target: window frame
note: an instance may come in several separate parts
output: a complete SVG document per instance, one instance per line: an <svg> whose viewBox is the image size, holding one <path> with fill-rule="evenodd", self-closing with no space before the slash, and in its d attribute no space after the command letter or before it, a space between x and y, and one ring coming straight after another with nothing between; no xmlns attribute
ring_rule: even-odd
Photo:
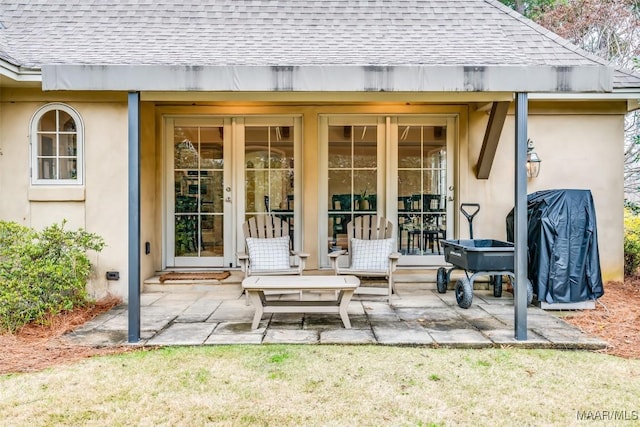
<svg viewBox="0 0 640 427"><path fill-rule="evenodd" d="M59 103L49 103L40 107L33 115L30 124L29 145L30 143L30 174L31 184L35 186L79 186L84 185L84 124L80 115L76 110L67 104ZM55 158L59 161L60 155L57 149L57 145L60 135L69 134L59 128L58 119L59 115L58 111L62 111L68 114L75 122L76 128L75 132L76 138L76 178L68 179L45 179L39 176L39 165L38 161L40 156L38 138L40 134L56 134L56 153ZM38 127L43 116L51 111L56 111L56 129L52 131L39 131Z"/></svg>

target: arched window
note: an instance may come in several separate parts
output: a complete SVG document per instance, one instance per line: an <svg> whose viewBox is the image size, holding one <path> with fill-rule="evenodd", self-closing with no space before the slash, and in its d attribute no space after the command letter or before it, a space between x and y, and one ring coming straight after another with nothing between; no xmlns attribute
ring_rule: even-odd
<svg viewBox="0 0 640 427"><path fill-rule="evenodd" d="M51 103L40 108L33 116L30 127L31 161L31 182L35 185L83 185L83 125L79 114L72 108L66 105L57 103Z"/></svg>

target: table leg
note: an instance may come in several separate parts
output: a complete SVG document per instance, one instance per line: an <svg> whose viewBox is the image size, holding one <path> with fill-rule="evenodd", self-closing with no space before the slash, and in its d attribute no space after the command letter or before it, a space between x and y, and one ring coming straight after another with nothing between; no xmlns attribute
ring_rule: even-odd
<svg viewBox="0 0 640 427"><path fill-rule="evenodd" d="M257 329L261 320L263 313L263 304L264 296L262 292L258 291L248 291L248 294L256 310L254 316L252 324L252 329Z"/></svg>
<svg viewBox="0 0 640 427"><path fill-rule="evenodd" d="M339 301L339 312L344 325L346 329L351 329L351 325L350 320L348 316L348 311L347 311L349 303L354 293L354 290L347 290L345 291L340 291L340 295L338 299Z"/></svg>

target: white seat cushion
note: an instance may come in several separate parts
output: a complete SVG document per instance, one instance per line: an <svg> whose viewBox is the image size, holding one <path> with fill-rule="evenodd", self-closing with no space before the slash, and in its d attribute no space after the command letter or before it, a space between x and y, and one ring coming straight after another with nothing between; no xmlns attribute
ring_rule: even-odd
<svg viewBox="0 0 640 427"><path fill-rule="evenodd" d="M246 238L251 270L282 270L290 268L289 251L289 236L284 236L273 238Z"/></svg>
<svg viewBox="0 0 640 427"><path fill-rule="evenodd" d="M389 267L389 256L393 250L395 242L394 238L374 240L364 240L353 238L351 240L351 264L350 268L354 270L387 270Z"/></svg>

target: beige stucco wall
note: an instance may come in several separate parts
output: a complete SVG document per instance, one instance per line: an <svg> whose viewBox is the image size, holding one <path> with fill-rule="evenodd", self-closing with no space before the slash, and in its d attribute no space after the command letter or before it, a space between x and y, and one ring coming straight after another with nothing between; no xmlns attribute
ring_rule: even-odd
<svg viewBox="0 0 640 427"><path fill-rule="evenodd" d="M108 292L117 295L126 296L128 279L127 264L127 220L127 112L126 97L115 94L95 95L84 94L68 95L42 93L38 91L4 88L0 101L2 112L0 119L0 144L3 154L0 158L0 218L39 228L66 220L68 229L83 228L104 238L107 245L100 254L89 254L96 268L95 273L89 284L89 290L96 297L102 296ZM85 182L83 188L73 187L35 187L30 185L29 170L30 165L28 136L30 120L37 109L50 102L63 102L76 110L81 116L84 126ZM120 271L120 281L106 281L106 271Z"/></svg>
<svg viewBox="0 0 640 427"><path fill-rule="evenodd" d="M589 189L593 196L599 233L598 240L603 280L623 280L623 177L624 103L612 104L565 103L553 104L531 101L529 107L528 132L542 161L539 177L528 180L528 193L550 189ZM472 179L483 139L487 116L485 112L471 113L471 135L468 150L470 160L466 172L467 185L462 188L461 201L478 202L482 205L482 211L474 220L474 237L506 238L505 218L513 207L514 187L514 117L511 109L505 124L489 180ZM461 218L461 232L466 235L466 219Z"/></svg>
<svg viewBox="0 0 640 427"><path fill-rule="evenodd" d="M108 291L126 298L128 291L128 148L126 94L55 94L3 88L0 96L0 218L40 227L67 218L70 227L83 227L104 237L108 246L93 260L97 267L95 278L90 283L91 292L98 296ZM321 114L450 114L458 117L457 148L455 155L457 202L479 202L483 209L474 222L475 237L505 238L505 217L513 206L513 151L514 129L513 111L508 115L489 180L476 180L474 171L488 119L487 111L475 111L475 104L406 105L402 103L347 105L272 104L258 105L245 102L203 106L180 106L160 105L150 101L141 103L141 277L146 279L162 268L163 205L162 162L162 114L247 115L287 114L302 116L303 136L302 163L302 187L303 248L312 255L307 268L318 268L318 252L324 249L318 235L319 211L318 189L320 185L318 121ZM592 191L597 210L601 261L605 280L621 280L623 268L622 243L623 236L622 215L622 153L624 105L579 103L547 104L531 101L530 106L529 133L543 162L540 177L529 181L529 192L554 188L586 188ZM65 102L79 112L85 125L85 191L59 190L48 195L30 186L28 133L29 121L38 108L50 101ZM456 214L456 237L466 237L469 229L465 218ZM110 270L120 271L120 280L108 282L104 274ZM144 254L144 242L151 244L151 254Z"/></svg>

